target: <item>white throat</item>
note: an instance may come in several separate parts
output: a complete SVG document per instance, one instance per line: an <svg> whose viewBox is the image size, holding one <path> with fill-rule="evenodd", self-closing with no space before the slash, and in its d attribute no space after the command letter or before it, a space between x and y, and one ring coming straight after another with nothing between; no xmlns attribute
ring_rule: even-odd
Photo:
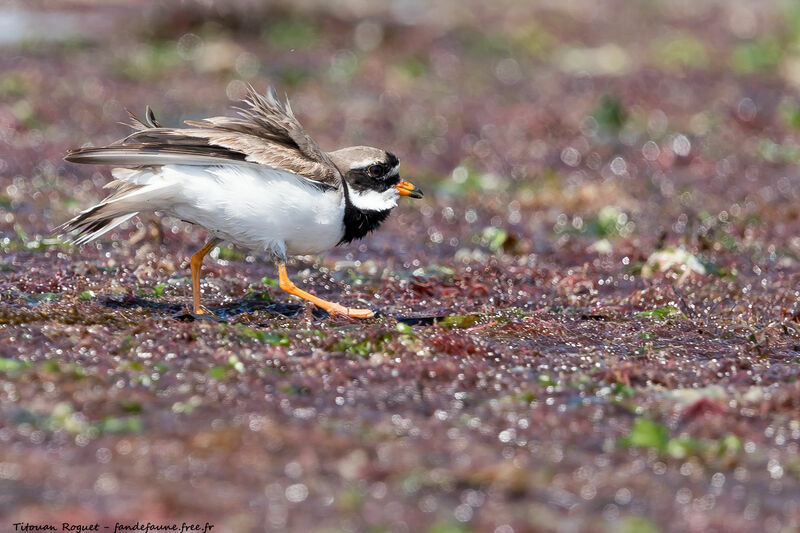
<svg viewBox="0 0 800 533"><path fill-rule="evenodd" d="M374 190L357 191L349 187L349 194L351 203L356 207L362 210L383 211L391 209L397 206L397 202L399 195L397 189L391 187L382 193Z"/></svg>

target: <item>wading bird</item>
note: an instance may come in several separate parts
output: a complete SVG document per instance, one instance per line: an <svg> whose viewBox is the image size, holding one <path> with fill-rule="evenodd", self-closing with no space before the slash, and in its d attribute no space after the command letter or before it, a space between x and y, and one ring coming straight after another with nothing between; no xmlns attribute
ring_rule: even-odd
<svg viewBox="0 0 800 533"><path fill-rule="evenodd" d="M288 293L309 301L332 314L363 318L375 316L372 310L346 307L317 297L295 286L288 277L285 264L289 256L321 253L339 244L358 240L377 228L397 205L398 197L422 198L422 191L399 175L399 160L394 154L377 148L358 146L323 152L297 120L288 101L280 103L271 88L265 96L250 88L237 117L214 117L199 121L187 121L184 128L167 128L158 123L149 106L142 121L131 114L135 133L104 147L88 147L70 151L64 159L76 163L119 166L110 171L115 179L106 186L115 189L111 195L61 226L62 231L75 233L73 242L79 245L96 239L141 212L159 212L203 227L211 239L190 258L194 314L209 312L200 304L200 277L203 258L223 240L247 249L269 252L277 264L280 287Z"/></svg>

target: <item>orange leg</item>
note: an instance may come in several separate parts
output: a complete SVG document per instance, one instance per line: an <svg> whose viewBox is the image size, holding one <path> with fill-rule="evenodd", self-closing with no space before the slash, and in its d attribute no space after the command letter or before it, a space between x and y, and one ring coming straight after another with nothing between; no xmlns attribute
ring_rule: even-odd
<svg viewBox="0 0 800 533"><path fill-rule="evenodd" d="M202 263L204 258L221 240L213 238L208 242L197 252L191 256L190 263L192 278L193 313L199 314L210 313L201 305L200 280Z"/></svg>
<svg viewBox="0 0 800 533"><path fill-rule="evenodd" d="M367 309L348 308L342 305L324 300L298 288L294 284L288 277L286 269L285 263L279 261L278 265L279 275L279 287L290 294L311 302L329 313L358 318L370 318L374 316L374 311Z"/></svg>

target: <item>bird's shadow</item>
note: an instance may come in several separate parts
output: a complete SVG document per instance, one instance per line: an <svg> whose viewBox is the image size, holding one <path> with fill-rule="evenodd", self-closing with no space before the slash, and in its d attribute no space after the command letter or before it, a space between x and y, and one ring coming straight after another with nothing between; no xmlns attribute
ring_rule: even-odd
<svg viewBox="0 0 800 533"><path fill-rule="evenodd" d="M115 309L131 309L140 308L148 310L154 314L161 317L187 321L202 320L209 320L223 323L236 316L244 313L265 312L279 317L290 318L296 317L304 312L304 306L297 304L278 303L256 297L246 297L236 302L220 306L211 306L207 308L211 313L203 314L196 314L189 311L185 304L156 301L136 296L131 295L120 298L116 297L109 297L102 300L103 305ZM396 321L413 326L421 326L432 325L446 317L444 316L395 316ZM312 315L315 320L327 319L330 315L321 308L313 307ZM386 316L383 312L377 311L376 317Z"/></svg>
<svg viewBox="0 0 800 533"><path fill-rule="evenodd" d="M289 318L295 317L302 313L304 309L303 305L278 303L258 298L247 298L224 305L206 307L210 313L204 314L191 313L185 304L165 302L161 302L131 295L122 298L108 297L102 303L108 307L118 309L127 309L140 308L148 310L158 316L188 321L199 320L208 320L223 322L240 314L255 312L266 312L277 316ZM311 311L315 319L327 318L328 313L321 309L315 308Z"/></svg>

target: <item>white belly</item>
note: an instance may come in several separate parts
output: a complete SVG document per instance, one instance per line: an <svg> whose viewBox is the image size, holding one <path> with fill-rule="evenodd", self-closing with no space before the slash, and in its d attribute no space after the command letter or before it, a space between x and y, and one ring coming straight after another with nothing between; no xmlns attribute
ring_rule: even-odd
<svg viewBox="0 0 800 533"><path fill-rule="evenodd" d="M319 253L334 247L343 236L344 199L340 191L323 191L294 174L264 167L250 166L222 166L218 167L174 166L163 166L159 177L168 182L174 182L172 205L159 209L166 213L201 226L217 237L248 249L282 251L290 255Z"/></svg>

